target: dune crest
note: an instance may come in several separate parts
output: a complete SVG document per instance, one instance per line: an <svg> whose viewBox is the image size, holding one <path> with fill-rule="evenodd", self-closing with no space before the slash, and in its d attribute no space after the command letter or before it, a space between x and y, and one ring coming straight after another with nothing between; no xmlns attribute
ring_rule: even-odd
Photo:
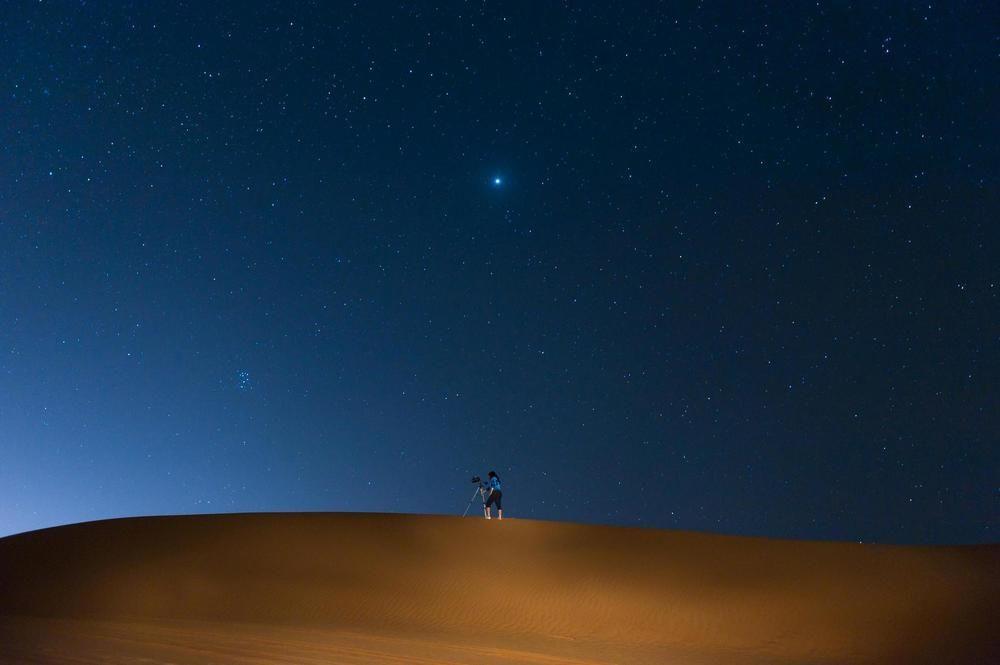
<svg viewBox="0 0 1000 665"><path fill-rule="evenodd" d="M491 521L438 516L314 513L133 518L65 526L0 539L0 662L70 662L71 653L111 654L173 663L363 662L538 663L837 663L1000 662L994 618L1000 614L1000 546L906 547L788 541L519 520Z"/></svg>

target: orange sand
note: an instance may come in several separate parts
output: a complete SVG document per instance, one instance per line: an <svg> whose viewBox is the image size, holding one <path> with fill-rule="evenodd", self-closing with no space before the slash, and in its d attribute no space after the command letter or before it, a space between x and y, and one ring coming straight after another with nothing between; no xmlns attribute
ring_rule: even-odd
<svg viewBox="0 0 1000 665"><path fill-rule="evenodd" d="M0 539L0 663L477 663L773 664L787 663L1000 663L1000 546L904 547L788 541L519 520L491 521L430 516L367 514L253 514L123 519L59 527Z"/></svg>

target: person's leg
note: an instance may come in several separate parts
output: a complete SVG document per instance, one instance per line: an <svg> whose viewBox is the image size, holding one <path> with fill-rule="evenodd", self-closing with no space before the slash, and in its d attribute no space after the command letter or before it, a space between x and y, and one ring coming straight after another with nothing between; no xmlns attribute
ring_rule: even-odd
<svg viewBox="0 0 1000 665"><path fill-rule="evenodd" d="M497 491L496 495L497 517L498 519L502 519L502 493Z"/></svg>

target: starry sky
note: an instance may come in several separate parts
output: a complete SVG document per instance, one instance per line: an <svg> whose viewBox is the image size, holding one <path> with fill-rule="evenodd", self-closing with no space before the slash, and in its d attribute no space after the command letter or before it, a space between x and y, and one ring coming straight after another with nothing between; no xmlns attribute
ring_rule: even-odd
<svg viewBox="0 0 1000 665"><path fill-rule="evenodd" d="M918 543L996 542L1000 521L1000 262L996 8L990 3L441 2L12 2L0 15L0 535L64 523L125 515L246 511L393 511L461 514L474 488L468 478L495 468L503 478L507 516L789 537Z"/></svg>

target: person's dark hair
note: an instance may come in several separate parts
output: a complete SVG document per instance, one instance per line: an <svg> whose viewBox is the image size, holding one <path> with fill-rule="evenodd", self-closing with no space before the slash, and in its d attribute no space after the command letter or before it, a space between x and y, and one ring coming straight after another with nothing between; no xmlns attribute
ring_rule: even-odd
<svg viewBox="0 0 1000 665"><path fill-rule="evenodd" d="M489 477L497 477L497 473L496 472L491 470L488 474Z"/></svg>

